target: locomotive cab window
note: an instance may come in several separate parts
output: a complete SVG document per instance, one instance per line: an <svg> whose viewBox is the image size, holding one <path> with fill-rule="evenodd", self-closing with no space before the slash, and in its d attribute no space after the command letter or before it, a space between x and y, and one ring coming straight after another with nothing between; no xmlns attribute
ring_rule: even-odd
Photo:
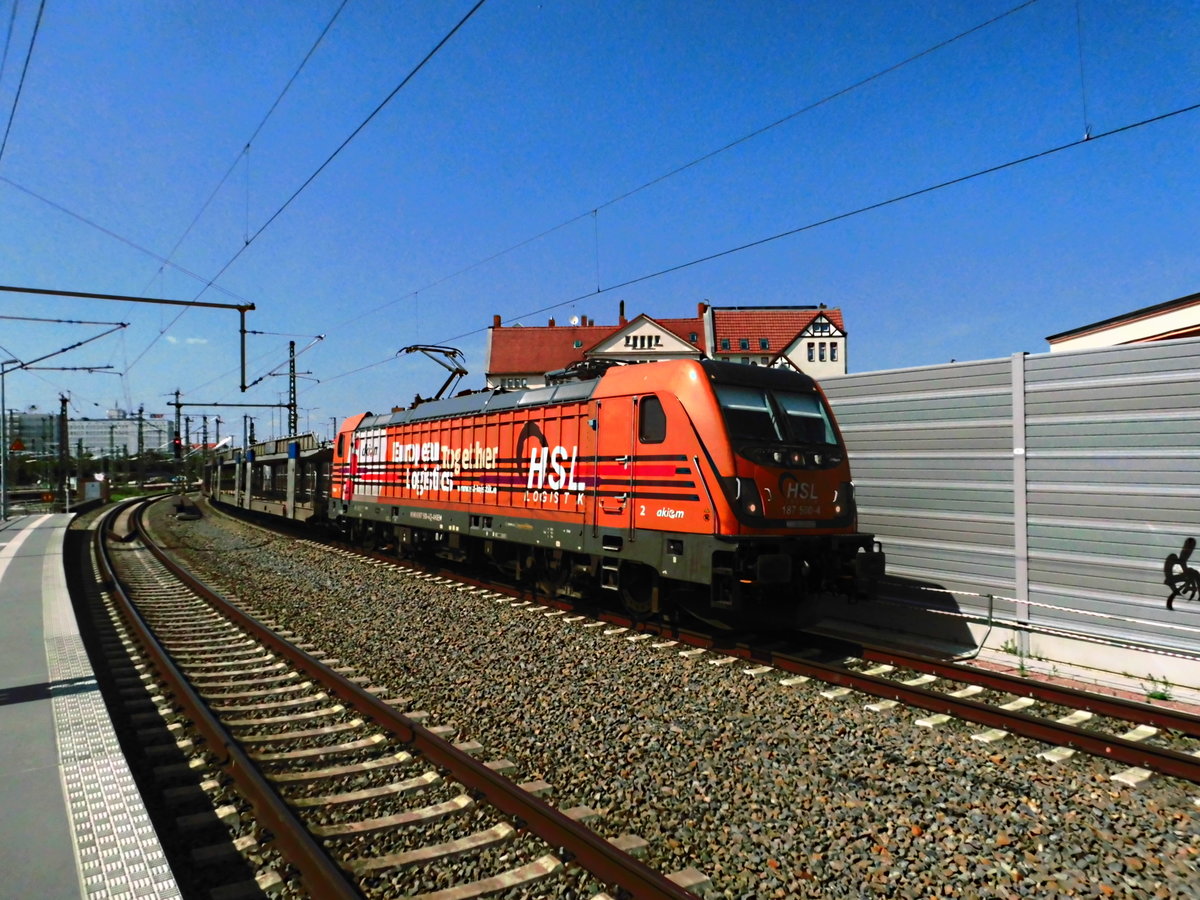
<svg viewBox="0 0 1200 900"><path fill-rule="evenodd" d="M777 391L772 394L784 413L784 419L789 440L807 443L837 444L837 440L825 408L818 395Z"/></svg>
<svg viewBox="0 0 1200 900"><path fill-rule="evenodd" d="M735 385L719 385L715 388L730 436L735 439L756 439L765 440L778 439L781 433L765 392L757 388Z"/></svg>
<svg viewBox="0 0 1200 900"><path fill-rule="evenodd" d="M344 457L345 453L345 434L339 434L337 441L337 455L340 457Z"/></svg>
<svg viewBox="0 0 1200 900"><path fill-rule="evenodd" d="M818 395L737 385L721 384L716 386L717 396L731 440L780 441L796 444L836 444L836 438L825 408Z"/></svg>
<svg viewBox="0 0 1200 900"><path fill-rule="evenodd" d="M662 403L656 396L651 395L640 398L639 407L639 439L641 443L648 444L662 443L666 437L666 415Z"/></svg>

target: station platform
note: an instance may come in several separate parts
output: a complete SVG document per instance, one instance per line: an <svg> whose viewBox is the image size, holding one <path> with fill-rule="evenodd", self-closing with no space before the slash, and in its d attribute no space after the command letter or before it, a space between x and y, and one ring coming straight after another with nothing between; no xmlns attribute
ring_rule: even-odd
<svg viewBox="0 0 1200 900"><path fill-rule="evenodd" d="M82 641L69 596L64 569L64 544L71 514L31 514L0 523L0 898L180 898L181 894L121 750Z"/></svg>

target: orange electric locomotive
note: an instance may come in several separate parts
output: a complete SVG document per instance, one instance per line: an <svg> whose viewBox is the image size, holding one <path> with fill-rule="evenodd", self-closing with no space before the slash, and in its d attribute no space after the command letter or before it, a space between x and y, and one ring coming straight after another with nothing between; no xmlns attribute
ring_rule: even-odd
<svg viewBox="0 0 1200 900"><path fill-rule="evenodd" d="M796 372L711 361L685 360L637 364L564 374L542 389L474 392L381 415L363 414L344 421L334 445L329 517L356 541L395 548L401 556L429 555L495 565L551 594L615 598L637 617L682 608L717 617L775 615L820 592L851 593L859 580L881 574L883 557L871 535L858 534L854 493L843 441L823 394L812 378Z"/></svg>

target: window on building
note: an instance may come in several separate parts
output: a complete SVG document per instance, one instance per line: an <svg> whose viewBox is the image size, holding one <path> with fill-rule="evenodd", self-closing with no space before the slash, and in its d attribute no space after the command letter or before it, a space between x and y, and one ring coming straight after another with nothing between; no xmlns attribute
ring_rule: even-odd
<svg viewBox="0 0 1200 900"><path fill-rule="evenodd" d="M764 366L768 366L769 358L765 356L764 356L760 358L760 364Z"/></svg>
<svg viewBox="0 0 1200 900"><path fill-rule="evenodd" d="M751 360L747 357L743 356L742 358L741 356L741 363L744 364L749 364Z"/></svg>
<svg viewBox="0 0 1200 900"><path fill-rule="evenodd" d="M750 346L749 338L742 338L739 342L739 349L744 350L748 350Z"/></svg>
<svg viewBox="0 0 1200 900"><path fill-rule="evenodd" d="M826 342L820 342L819 347L819 361L826 361Z"/></svg>
<svg viewBox="0 0 1200 900"><path fill-rule="evenodd" d="M811 328L812 333L818 335L827 335L831 333L831 324L828 320L822 319L818 319L812 323Z"/></svg>
<svg viewBox="0 0 1200 900"><path fill-rule="evenodd" d="M815 343L810 341L807 345L807 358L809 362L815 361Z"/></svg>
<svg viewBox="0 0 1200 900"><path fill-rule="evenodd" d="M726 338L722 338L720 344L721 350L730 350L730 339Z"/></svg>
<svg viewBox="0 0 1200 900"><path fill-rule="evenodd" d="M573 348L577 349L581 348L583 344L582 340L576 339L573 344Z"/></svg>
<svg viewBox="0 0 1200 900"><path fill-rule="evenodd" d="M830 360L834 362L838 361L838 349L839 345L836 343L830 343Z"/></svg>
<svg viewBox="0 0 1200 900"><path fill-rule="evenodd" d="M639 404L639 439L641 443L651 444L662 443L666 437L666 414L661 402L655 395L650 395L641 398Z"/></svg>
<svg viewBox="0 0 1200 900"><path fill-rule="evenodd" d="M759 338L759 350L765 350L769 349L769 339L765 338Z"/></svg>
<svg viewBox="0 0 1200 900"><path fill-rule="evenodd" d="M689 341L695 344L698 340L698 334L692 331L689 335Z"/></svg>

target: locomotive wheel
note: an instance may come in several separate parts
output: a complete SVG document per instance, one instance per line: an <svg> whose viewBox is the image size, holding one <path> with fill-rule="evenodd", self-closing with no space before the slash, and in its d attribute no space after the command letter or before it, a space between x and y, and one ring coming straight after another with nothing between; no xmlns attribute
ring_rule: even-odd
<svg viewBox="0 0 1200 900"><path fill-rule="evenodd" d="M636 621L647 619L654 611L653 606L655 579L635 566L624 569L621 574L621 586L619 592L623 609Z"/></svg>
<svg viewBox="0 0 1200 900"><path fill-rule="evenodd" d="M650 615L652 607L649 591L632 591L627 588L622 588L621 593L622 606L629 615L636 620L644 619Z"/></svg>
<svg viewBox="0 0 1200 900"><path fill-rule="evenodd" d="M534 591L548 599L553 600L565 586L567 582L567 574L563 570L539 565L534 571L531 579Z"/></svg>
<svg viewBox="0 0 1200 900"><path fill-rule="evenodd" d="M694 586L677 588L669 595L667 607L673 623L678 624L680 617L688 617L700 622L709 627L721 630L730 630L730 623L714 614L710 607L707 593Z"/></svg>

